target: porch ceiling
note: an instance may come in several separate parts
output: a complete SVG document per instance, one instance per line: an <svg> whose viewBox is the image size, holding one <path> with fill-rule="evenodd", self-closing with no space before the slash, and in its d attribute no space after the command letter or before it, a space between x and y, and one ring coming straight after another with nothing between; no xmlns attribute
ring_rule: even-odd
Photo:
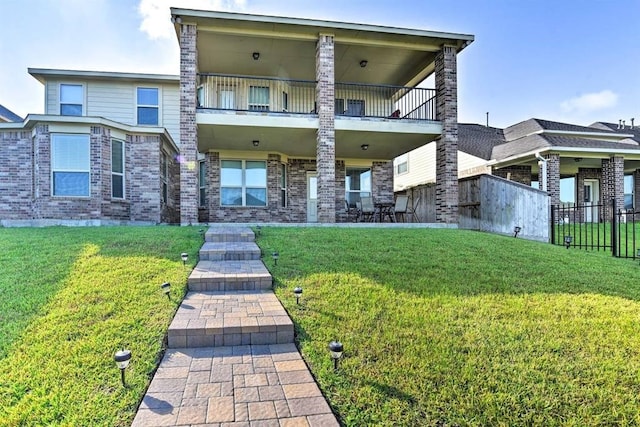
<svg viewBox="0 0 640 427"><path fill-rule="evenodd" d="M560 162L560 173L561 177L575 176L580 168L585 168L602 169L602 159L605 157L561 157ZM624 173L631 173L640 168L640 158L634 159L625 159L624 166ZM536 175L539 171L538 162L536 159L529 159L531 160L519 162L518 165L529 166L531 167L532 174Z"/></svg>
<svg viewBox="0 0 640 427"><path fill-rule="evenodd" d="M235 151L278 152L290 157L311 158L316 158L316 130L300 128L280 128L253 126L213 125L202 125L198 126L198 148L200 152L228 150ZM390 160L413 149L417 148L435 139L438 135L400 133L351 131L336 131L336 158ZM253 140L259 141L259 146L253 147ZM363 144L369 145L366 150L361 149Z"/></svg>

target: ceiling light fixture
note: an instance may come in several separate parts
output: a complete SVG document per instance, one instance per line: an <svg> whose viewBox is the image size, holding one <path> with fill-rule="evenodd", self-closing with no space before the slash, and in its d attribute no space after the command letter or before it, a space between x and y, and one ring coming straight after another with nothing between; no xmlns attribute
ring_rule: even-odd
<svg viewBox="0 0 640 427"><path fill-rule="evenodd" d="M368 62L367 60L361 60L359 63L360 67L365 68L367 66Z"/></svg>
<svg viewBox="0 0 640 427"><path fill-rule="evenodd" d="M368 150L369 146L368 144L362 144L361 147L362 150L364 151Z"/></svg>
<svg viewBox="0 0 640 427"><path fill-rule="evenodd" d="M252 56L254 60L259 60L260 56L260 53L258 52L254 52L253 51Z"/></svg>
<svg viewBox="0 0 640 427"><path fill-rule="evenodd" d="M254 147L258 147L259 145L259 140L253 140L252 143Z"/></svg>

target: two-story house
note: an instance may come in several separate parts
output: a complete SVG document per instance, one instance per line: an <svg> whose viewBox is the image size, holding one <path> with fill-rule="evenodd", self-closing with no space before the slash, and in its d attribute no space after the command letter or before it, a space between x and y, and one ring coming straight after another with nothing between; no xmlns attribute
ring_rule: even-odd
<svg viewBox="0 0 640 427"><path fill-rule="evenodd" d="M175 76L43 69L29 69L29 73L44 85L45 95L44 114L30 114L23 120L11 123L0 123L0 221L19 223L58 223L69 220L93 224L102 224L116 221L162 223L179 221L179 111L178 98L179 78Z"/></svg>
<svg viewBox="0 0 640 427"><path fill-rule="evenodd" d="M172 8L171 13L180 46L180 89L181 223L208 222L313 222L332 223L346 220L346 206L354 206L362 196L372 196L375 202L393 201L393 158L432 141L437 145L436 181L438 186L436 222L457 223L457 54L474 40L470 35L337 22ZM416 87L426 78L435 73L435 89ZM196 167L199 153L204 154L204 166Z"/></svg>

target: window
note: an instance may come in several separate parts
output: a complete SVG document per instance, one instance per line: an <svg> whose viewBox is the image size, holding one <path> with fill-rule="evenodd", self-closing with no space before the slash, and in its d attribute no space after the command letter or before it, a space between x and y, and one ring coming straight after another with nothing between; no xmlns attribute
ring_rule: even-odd
<svg viewBox="0 0 640 427"><path fill-rule="evenodd" d="M628 210L632 210L634 205L634 175L624 175L624 209Z"/></svg>
<svg viewBox="0 0 640 427"><path fill-rule="evenodd" d="M118 198L122 199L125 198L124 187L124 163L125 157L124 142L119 140L113 139L111 145L112 150L111 155L112 164L111 169L112 198Z"/></svg>
<svg viewBox="0 0 640 427"><path fill-rule="evenodd" d="M344 101L344 99L335 99L335 114L337 115L341 115L345 114Z"/></svg>
<svg viewBox="0 0 640 427"><path fill-rule="evenodd" d="M248 106L250 111L269 111L269 87L254 86L250 86L249 91L249 104Z"/></svg>
<svg viewBox="0 0 640 427"><path fill-rule="evenodd" d="M218 91L218 104L219 108L224 109L235 110L235 92L233 87L220 87Z"/></svg>
<svg viewBox="0 0 640 427"><path fill-rule="evenodd" d="M74 134L51 134L51 143L52 192L54 196L65 196L86 197L90 197L90 140L88 135Z"/></svg>
<svg viewBox="0 0 640 427"><path fill-rule="evenodd" d="M361 197L367 197L371 196L371 170L368 168L346 168L346 180L345 184L346 188L346 193L345 197L350 207L356 207L356 202L360 201Z"/></svg>
<svg viewBox="0 0 640 427"><path fill-rule="evenodd" d="M83 116L83 85L61 84L60 87L60 115L71 116Z"/></svg>
<svg viewBox="0 0 640 427"><path fill-rule="evenodd" d="M281 175L280 179L281 187L281 207L284 207L283 208L287 206L287 173L286 164L281 164Z"/></svg>
<svg viewBox="0 0 640 427"><path fill-rule="evenodd" d="M199 188L199 207L206 207L206 165L205 161L199 161L199 172L198 176Z"/></svg>
<svg viewBox="0 0 640 427"><path fill-rule="evenodd" d="M365 116L365 104L364 100L360 100L348 99L347 102L347 109L345 114L349 116Z"/></svg>
<svg viewBox="0 0 640 427"><path fill-rule="evenodd" d="M159 125L159 94L157 88L147 88L139 87L137 90L137 121L138 125Z"/></svg>
<svg viewBox="0 0 640 427"><path fill-rule="evenodd" d="M163 151L161 154L161 182L162 202L166 204L168 200L168 163L167 156Z"/></svg>
<svg viewBox="0 0 640 427"><path fill-rule="evenodd" d="M395 175L400 175L408 172L408 156L409 155L405 154L394 159L394 167Z"/></svg>
<svg viewBox="0 0 640 427"><path fill-rule="evenodd" d="M266 162L260 161L221 160L221 206L266 206L267 199L266 182L267 184Z"/></svg>
<svg viewBox="0 0 640 427"><path fill-rule="evenodd" d="M575 177L570 177L568 178L561 178L560 183L560 203L575 203L575 196L576 192L575 187Z"/></svg>

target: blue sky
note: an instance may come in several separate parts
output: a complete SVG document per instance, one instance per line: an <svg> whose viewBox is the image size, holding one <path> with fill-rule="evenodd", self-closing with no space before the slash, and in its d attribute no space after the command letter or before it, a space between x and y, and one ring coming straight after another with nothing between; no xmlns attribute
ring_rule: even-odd
<svg viewBox="0 0 640 427"><path fill-rule="evenodd" d="M27 74L27 67L160 73L178 74L178 45L169 23L169 6L322 19L474 34L476 40L458 56L459 122L485 124L488 111L490 125L502 127L533 117L586 125L596 121L640 120L640 0L366 0L312 0L0 0L0 103L20 115L43 112L44 97L42 85Z"/></svg>

